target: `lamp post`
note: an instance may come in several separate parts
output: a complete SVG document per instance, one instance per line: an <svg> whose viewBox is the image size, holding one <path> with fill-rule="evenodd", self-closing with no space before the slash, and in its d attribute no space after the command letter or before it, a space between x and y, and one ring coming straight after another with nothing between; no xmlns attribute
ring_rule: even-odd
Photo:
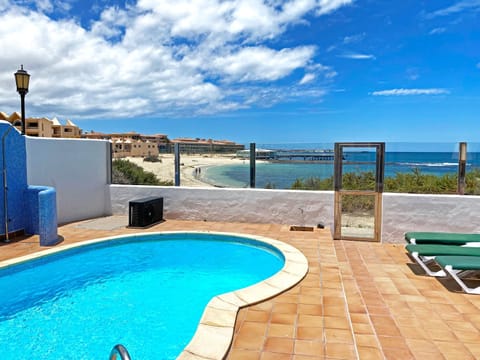
<svg viewBox="0 0 480 360"><path fill-rule="evenodd" d="M30 75L23 68L22 64L20 69L14 74L17 88L17 91L20 95L21 99L21 108L22 130L22 135L25 135L26 130L25 109L25 96L28 92L29 82Z"/></svg>

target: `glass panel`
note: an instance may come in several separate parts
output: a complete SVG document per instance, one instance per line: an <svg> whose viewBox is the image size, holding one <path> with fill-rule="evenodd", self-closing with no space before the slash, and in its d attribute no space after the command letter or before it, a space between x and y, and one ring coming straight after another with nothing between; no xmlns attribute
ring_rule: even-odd
<svg viewBox="0 0 480 360"><path fill-rule="evenodd" d="M333 185L334 155L332 143L288 143L286 144L258 144L256 149L261 149L269 157L257 160L256 169L256 188L284 189L307 190L333 190Z"/></svg>
<svg viewBox="0 0 480 360"><path fill-rule="evenodd" d="M349 195L341 194L341 227L342 237L350 237L374 239L374 225L375 203L375 195Z"/></svg>
<svg viewBox="0 0 480 360"><path fill-rule="evenodd" d="M385 166L385 192L437 194L457 194L458 172L458 158L459 142L449 143L386 143ZM257 143L256 182L258 188L321 190L333 190L333 160L328 156L333 155L333 143L294 143L272 144ZM181 149L181 186L208 186L242 188L248 188L250 183L249 143L235 145L246 150L246 154L240 154L236 148L227 145L206 147L202 142L198 148L191 147ZM374 148L355 148L345 147L343 157L343 189L368 190L373 191L375 186L374 178L376 153ZM132 146L129 152L125 143L114 143L115 158L128 160L146 171L153 172L162 184L174 184L174 159L172 142L159 145L160 154L156 157L144 159L144 155L149 149ZM465 195L480 195L480 143L467 143L466 182ZM54 128L54 134L61 135L58 131Z"/></svg>
<svg viewBox="0 0 480 360"><path fill-rule="evenodd" d="M453 194L457 192L458 152L459 147L458 143L386 143L385 192L392 192L417 193L436 193Z"/></svg>
<svg viewBox="0 0 480 360"><path fill-rule="evenodd" d="M343 150L342 175L342 190L362 190L375 191L376 153L376 149L372 148L362 148L344 147Z"/></svg>

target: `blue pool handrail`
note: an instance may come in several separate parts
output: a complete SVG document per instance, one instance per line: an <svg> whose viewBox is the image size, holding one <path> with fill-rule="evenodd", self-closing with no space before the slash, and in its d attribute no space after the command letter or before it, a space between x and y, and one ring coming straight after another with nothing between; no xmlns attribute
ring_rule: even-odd
<svg viewBox="0 0 480 360"><path fill-rule="evenodd" d="M131 360L130 356L127 350L123 345L119 344L118 344L114 346L110 354L109 359L110 360Z"/></svg>

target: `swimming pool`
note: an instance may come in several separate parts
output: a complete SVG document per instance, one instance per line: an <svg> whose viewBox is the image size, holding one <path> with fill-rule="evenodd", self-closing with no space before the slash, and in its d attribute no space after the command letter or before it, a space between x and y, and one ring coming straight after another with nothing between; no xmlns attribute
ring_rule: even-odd
<svg viewBox="0 0 480 360"><path fill-rule="evenodd" d="M230 321L240 306L267 298L282 291L280 284L291 287L305 275L291 275L307 271L297 250L274 240L255 237L246 238L228 234L196 233L156 233L98 240L60 251L56 249L47 251L45 256L0 269L0 293L2 304L0 308L0 359L20 359L34 355L36 359L95 359L106 358L111 348L117 343L125 345L134 359L175 359L192 338L189 353L196 353L195 341L205 337L205 327L209 331L216 326L224 332L224 321ZM217 314L223 311L228 311L227 319ZM265 279L263 283L247 287ZM210 299L210 305L202 316ZM229 332L234 328L232 323Z"/></svg>

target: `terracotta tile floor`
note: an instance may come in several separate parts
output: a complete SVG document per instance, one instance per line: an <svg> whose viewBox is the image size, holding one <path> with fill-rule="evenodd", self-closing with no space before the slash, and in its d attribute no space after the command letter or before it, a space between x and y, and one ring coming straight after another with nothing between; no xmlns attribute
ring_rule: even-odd
<svg viewBox="0 0 480 360"><path fill-rule="evenodd" d="M286 242L296 247L306 255L309 261L309 271L306 277L295 287L272 299L241 310L237 318L234 338L227 359L258 360L366 359L480 359L480 296L462 294L452 281L424 276L418 266L414 265L405 253L403 245L382 244L347 241L333 241L328 229L311 232L289 231L289 227L284 225L204 222L169 220L143 231L198 230L229 232L262 235ZM127 233L142 232L137 229L125 229L126 219L119 216L65 225L58 229L66 243ZM0 246L0 261L45 249L39 246L37 236L22 238Z"/></svg>

